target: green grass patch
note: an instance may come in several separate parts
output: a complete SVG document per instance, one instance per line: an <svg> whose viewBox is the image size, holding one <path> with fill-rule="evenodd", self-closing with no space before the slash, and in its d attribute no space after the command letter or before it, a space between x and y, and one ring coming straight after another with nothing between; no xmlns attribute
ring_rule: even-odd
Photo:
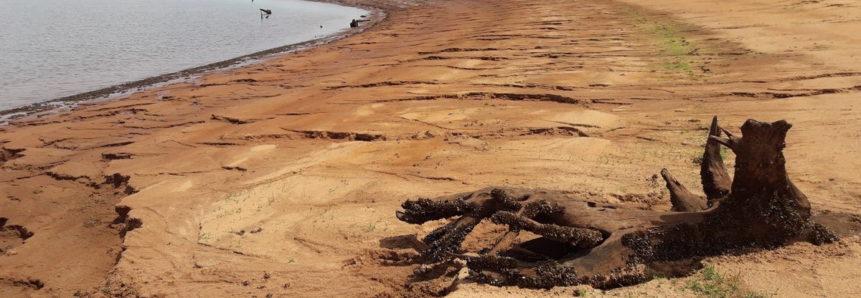
<svg viewBox="0 0 861 298"><path fill-rule="evenodd" d="M717 298L765 298L776 297L776 293L760 293L748 290L742 288L741 279L741 274L729 275L722 274L716 270L713 266L706 266L696 275L685 282L682 286L683 290L691 291L702 297Z"/></svg>
<svg viewBox="0 0 861 298"><path fill-rule="evenodd" d="M688 76L694 76L691 63L688 61L687 57L698 50L697 46L685 39L680 33L679 29L671 23L661 23L650 18L631 8L626 7L621 10L630 15L634 22L638 23L648 32L652 34L656 37L659 50L658 55L663 61L660 65L661 70L672 72L680 72Z"/></svg>
<svg viewBox="0 0 861 298"><path fill-rule="evenodd" d="M696 47L679 34L678 30L672 26L660 24L654 24L650 30L657 36L659 41L659 56L664 58L665 61L661 64L663 69L669 71L680 71L690 76L694 76L690 64L687 60L688 54L695 51Z"/></svg>

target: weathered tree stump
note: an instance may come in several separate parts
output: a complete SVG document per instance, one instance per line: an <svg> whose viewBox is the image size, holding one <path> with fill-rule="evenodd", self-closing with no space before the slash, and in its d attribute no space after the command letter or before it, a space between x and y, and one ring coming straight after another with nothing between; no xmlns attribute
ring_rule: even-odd
<svg viewBox="0 0 861 298"><path fill-rule="evenodd" d="M455 258L465 260L472 280L483 283L538 288L587 284L597 288L609 288L641 283L651 278L685 275L698 267L702 258L718 255L742 253L775 248L796 241L807 241L818 245L839 240L837 236L858 230L861 225L856 215L826 214L813 218L807 197L791 182L786 171L783 153L785 137L791 125L783 120L771 123L747 120L741 128L742 136L735 136L719 127L716 117L712 123L700 170L706 200L692 194L665 169L661 171L671 195L672 211L648 211L622 205L593 202L557 192L494 187L432 199L406 200L397 215L400 220L414 224L460 216L448 224L429 233L422 241L429 246L421 253L425 264L450 265ZM485 218L510 228L493 246L478 253L463 253L459 247L474 227ZM720 145L728 147L736 154L735 177L730 179L720 154ZM519 231L528 231L542 237L519 244L515 241Z"/></svg>

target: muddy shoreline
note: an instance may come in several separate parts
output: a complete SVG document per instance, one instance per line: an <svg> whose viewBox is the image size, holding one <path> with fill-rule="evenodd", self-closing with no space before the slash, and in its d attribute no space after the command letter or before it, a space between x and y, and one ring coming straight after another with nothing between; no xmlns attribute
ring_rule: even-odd
<svg viewBox="0 0 861 298"><path fill-rule="evenodd" d="M354 3L349 1L311 0L312 1L359 8L369 11L360 27L346 29L331 35L298 43L286 45L200 66L115 85L99 89L48 100L10 109L0 110L0 125L4 124L4 121L10 121L35 115L40 116L62 108L73 108L75 104L86 101L103 99L109 101L111 96L124 94L130 91L139 91L162 84L167 84L179 80L188 80L193 76L209 72L223 70L233 67L240 67L248 64L263 63L267 60L283 55L298 52L330 43L365 31L385 20L387 13L383 8L371 5Z"/></svg>
<svg viewBox="0 0 861 298"><path fill-rule="evenodd" d="M825 3L788 4L777 0L755 2L737 0L685 2L666 0L567 1L563 0L344 0L380 6L387 18L362 34L241 67L199 75L191 82L171 83L111 100L87 101L68 111L17 120L0 128L0 220L0 251L0 297L185 297L192 293L205 297L425 297L478 298L503 297L701 297L706 286L766 297L857 297L861 290L861 237L821 246L801 242L775 250L706 258L704 269L689 276L654 279L648 283L608 290L582 286L541 290L481 285L466 279L449 293L456 268L440 269L440 279L414 279L425 244L419 240L451 221L440 219L420 226L403 223L396 216L404 201L460 194L489 186L548 190L604 206L624 206L626 210L671 212L672 199L659 177L664 168L695 195L705 193L700 175L709 122L717 115L727 131L742 137L739 125L749 119L784 120L795 125L785 142L786 172L816 212L857 213L861 210L861 161L853 158L861 147L858 98L861 93L861 36L835 34L861 30L861 23L827 22L861 16L861 6L836 9ZM484 219L464 240L459 251L474 252L494 245L511 230ZM732 149L723 158L729 172L739 167ZM535 236L520 232L517 242L533 241Z"/></svg>

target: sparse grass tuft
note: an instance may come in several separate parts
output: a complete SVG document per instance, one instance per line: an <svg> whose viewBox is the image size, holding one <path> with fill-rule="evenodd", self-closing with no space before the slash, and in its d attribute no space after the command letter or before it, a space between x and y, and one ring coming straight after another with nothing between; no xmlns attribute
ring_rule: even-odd
<svg viewBox="0 0 861 298"><path fill-rule="evenodd" d="M665 58L666 61L662 63L662 69L670 71L681 71L692 77L693 73L690 63L686 59L688 54L696 50L696 47L679 34L677 29L668 25L658 24L654 24L651 30L659 39L659 45L660 49L659 56Z"/></svg>
<svg viewBox="0 0 861 298"><path fill-rule="evenodd" d="M814 51L819 51L830 50L834 48L833 45L821 44L815 43L810 49Z"/></svg>
<svg viewBox="0 0 861 298"><path fill-rule="evenodd" d="M729 276L719 273L714 267L709 265L703 268L699 273L688 280L681 286L685 290L689 290L702 297L717 298L755 298L776 297L776 292L768 294L760 293L748 290L742 289L741 284L741 273Z"/></svg>

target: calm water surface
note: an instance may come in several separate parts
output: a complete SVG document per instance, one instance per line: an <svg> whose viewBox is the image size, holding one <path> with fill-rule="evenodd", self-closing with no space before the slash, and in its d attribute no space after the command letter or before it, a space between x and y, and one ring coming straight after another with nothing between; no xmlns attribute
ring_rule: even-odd
<svg viewBox="0 0 861 298"><path fill-rule="evenodd" d="M210 0L0 0L0 110L75 94L216 62L272 48L309 40L331 34L349 27L350 21L368 12L359 9L328 4L291 0ZM260 19L260 8L271 9L273 13L268 19Z"/></svg>

